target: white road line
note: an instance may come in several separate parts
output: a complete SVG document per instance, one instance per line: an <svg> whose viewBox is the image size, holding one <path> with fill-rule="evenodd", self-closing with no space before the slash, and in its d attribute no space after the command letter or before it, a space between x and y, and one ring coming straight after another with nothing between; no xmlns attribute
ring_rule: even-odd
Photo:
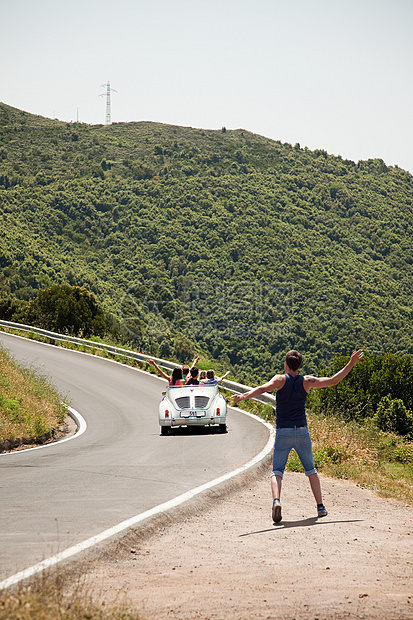
<svg viewBox="0 0 413 620"><path fill-rule="evenodd" d="M51 447L71 440L77 438L85 432L87 428L87 425L85 420L81 414L71 407L67 407L71 413L76 422L78 428L76 432L71 436L51 443L33 447L21 450L17 450L10 452L6 452L0 453L0 457L15 455L20 454L18 455L24 454L30 451L42 449Z"/></svg>
<svg viewBox="0 0 413 620"><path fill-rule="evenodd" d="M120 523L106 530L101 533L71 547L35 565L15 574L0 582L0 590L10 587L25 579L30 577L96 545L123 531L136 525L149 518L167 511L180 505L203 492L212 488L242 473L257 464L269 454L273 447L273 443L275 430L273 426L258 417L244 411L238 409L236 410L257 420L266 426L269 430L270 436L266 445L263 450L250 461L241 467L218 478L195 488L175 498Z"/></svg>

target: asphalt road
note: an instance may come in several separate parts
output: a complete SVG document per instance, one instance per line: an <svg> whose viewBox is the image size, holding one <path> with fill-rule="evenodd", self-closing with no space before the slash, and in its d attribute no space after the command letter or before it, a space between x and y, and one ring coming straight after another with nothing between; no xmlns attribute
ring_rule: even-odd
<svg viewBox="0 0 413 620"><path fill-rule="evenodd" d="M228 417L228 433L221 435L213 428L191 432L186 429L175 430L170 436L161 436L157 416L158 405L166 382L156 377L104 359L0 333L0 342L21 365L32 367L50 378L57 389L86 420L88 429L79 437L61 444L52 444L41 449L0 455L0 580L7 577L130 518L233 470L245 464L263 449L268 440L268 430L260 423L236 410L230 410Z"/></svg>

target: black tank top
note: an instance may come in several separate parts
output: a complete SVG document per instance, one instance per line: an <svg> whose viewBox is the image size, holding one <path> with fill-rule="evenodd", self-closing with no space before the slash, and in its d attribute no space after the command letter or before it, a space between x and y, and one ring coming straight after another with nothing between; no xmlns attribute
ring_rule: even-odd
<svg viewBox="0 0 413 620"><path fill-rule="evenodd" d="M295 426L300 427L307 426L305 407L307 397L307 393L303 386L303 376L298 374L294 376L286 374L286 380L284 386L276 392L276 424L277 428L290 428Z"/></svg>

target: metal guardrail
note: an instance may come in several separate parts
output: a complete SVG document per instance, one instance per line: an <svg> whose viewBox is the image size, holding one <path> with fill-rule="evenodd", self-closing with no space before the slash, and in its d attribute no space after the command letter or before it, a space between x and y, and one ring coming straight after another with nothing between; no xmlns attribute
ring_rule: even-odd
<svg viewBox="0 0 413 620"><path fill-rule="evenodd" d="M103 343L93 341L70 336L49 331L23 324L0 320L0 326L12 329L34 333L53 340L71 342L75 344L82 345L105 351L114 355L119 355L142 362L147 362L147 359L152 359L162 368L172 371L178 364L172 362L141 353L135 352ZM247 392L252 388L239 383L224 379L221 385L230 391L240 394ZM269 393L258 396L254 399L265 404L275 405L275 397Z"/></svg>

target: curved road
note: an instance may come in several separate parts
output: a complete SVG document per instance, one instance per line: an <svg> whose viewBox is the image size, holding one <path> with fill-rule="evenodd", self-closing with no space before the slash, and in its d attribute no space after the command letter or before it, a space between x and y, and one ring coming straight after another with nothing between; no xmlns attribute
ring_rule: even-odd
<svg viewBox="0 0 413 620"><path fill-rule="evenodd" d="M228 417L229 433L221 435L213 429L199 430L193 433L180 429L165 437L160 435L157 414L158 406L165 381L143 372L107 360L9 335L0 332L0 342L20 364L36 368L50 378L62 396L68 396L70 403L87 421L87 431L69 442L50 445L41 449L0 455L0 580L5 578L181 494L244 465L265 447L269 436L265 426L236 410L230 410Z"/></svg>

